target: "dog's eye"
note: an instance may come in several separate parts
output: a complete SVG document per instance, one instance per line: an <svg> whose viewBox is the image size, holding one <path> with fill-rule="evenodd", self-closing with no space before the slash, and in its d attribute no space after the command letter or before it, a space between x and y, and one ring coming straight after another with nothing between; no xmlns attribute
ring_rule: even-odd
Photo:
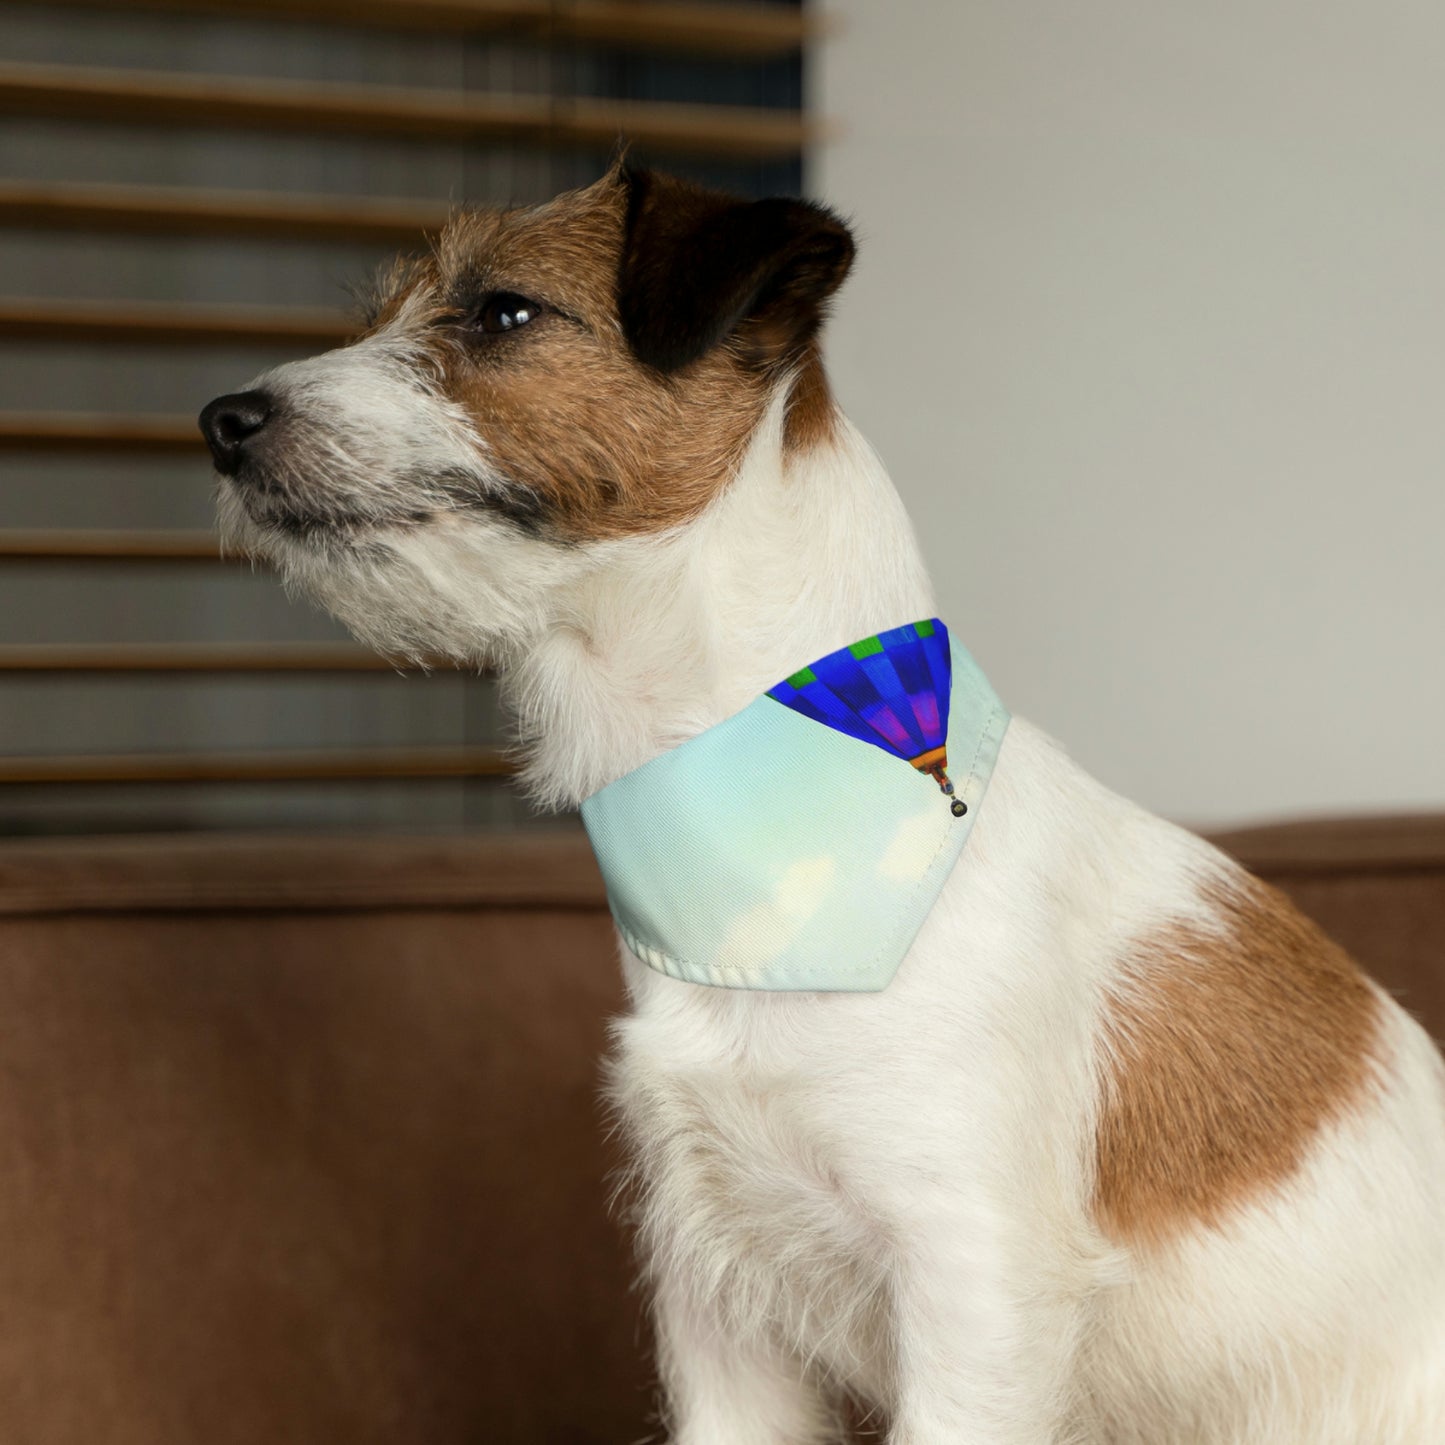
<svg viewBox="0 0 1445 1445"><path fill-rule="evenodd" d="M488 297L474 317L474 326L485 334L498 334L514 330L536 319L542 309L540 304L520 294L508 292L498 292Z"/></svg>

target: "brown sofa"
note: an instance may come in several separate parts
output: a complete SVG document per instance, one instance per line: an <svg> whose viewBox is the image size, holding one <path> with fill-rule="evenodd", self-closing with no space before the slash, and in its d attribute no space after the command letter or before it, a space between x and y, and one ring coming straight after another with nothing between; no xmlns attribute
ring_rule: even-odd
<svg viewBox="0 0 1445 1445"><path fill-rule="evenodd" d="M603 1207L612 1166L596 1092L607 1017L621 1005L619 979L599 880L582 838L572 832L530 839L159 838L0 843L0 1439L26 1445L470 1445L475 1442L623 1445L655 1432L645 1334L625 1242ZM1235 833L1220 841L1290 892L1434 1028L1445 1033L1445 819L1333 821Z"/></svg>

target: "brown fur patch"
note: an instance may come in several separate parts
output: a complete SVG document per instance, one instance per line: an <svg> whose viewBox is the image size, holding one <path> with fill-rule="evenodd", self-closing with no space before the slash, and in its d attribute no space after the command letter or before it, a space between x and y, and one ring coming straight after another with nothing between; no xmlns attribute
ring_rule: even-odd
<svg viewBox="0 0 1445 1445"><path fill-rule="evenodd" d="M1297 1170L1321 1128L1359 1104L1369 1089L1380 1022L1380 1002L1352 961L1274 889L1242 873L1211 896L1220 928L1180 922L1137 944L1128 982L1113 997L1105 1024L1108 1051L1097 1134L1095 1214L1111 1236L1138 1243L1159 1243L1193 1223L1219 1227L1231 1210L1283 1183Z"/></svg>
<svg viewBox="0 0 1445 1445"><path fill-rule="evenodd" d="M468 410L500 473L541 500L543 514L567 537L592 539L663 529L689 521L731 478L766 403L763 385L721 348L676 378L659 378L632 356L617 327L615 295L623 210L617 188L593 189L532 212L474 216L447 238L454 257L443 269L473 279L480 290L511 289L554 308L516 335L476 349L454 348L446 364L446 390Z"/></svg>
<svg viewBox="0 0 1445 1445"><path fill-rule="evenodd" d="M836 433L837 409L816 343L811 342L798 369L787 407L784 440L786 449L796 452L806 451L831 441Z"/></svg>
<svg viewBox="0 0 1445 1445"><path fill-rule="evenodd" d="M626 241L628 191L616 170L597 184L534 209L462 212L446 227L433 259L402 274L380 306L378 322L411 334L432 356L444 392L467 411L485 445L488 462L516 492L515 505L498 508L566 540L604 539L671 528L691 520L726 486L763 414L776 373L753 364L744 338L726 340L680 370L665 374L637 359L623 332L618 313L619 270ZM822 440L833 409L815 347L809 347L787 423L790 445ZM541 315L513 333L485 336L467 332L466 317L490 294L512 291L542 304Z"/></svg>

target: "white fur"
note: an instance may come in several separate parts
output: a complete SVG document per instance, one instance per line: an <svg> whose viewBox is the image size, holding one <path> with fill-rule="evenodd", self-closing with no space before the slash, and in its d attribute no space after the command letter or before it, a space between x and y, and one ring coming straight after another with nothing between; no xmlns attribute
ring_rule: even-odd
<svg viewBox="0 0 1445 1445"><path fill-rule="evenodd" d="M1390 1003L1381 1095L1321 1136L1290 1186L1244 1207L1223 1231L1187 1231L1172 1250L1142 1255L1109 1243L1091 1217L1092 1141L1099 1096L1100 1010L1130 942L1171 919L1204 916L1200 887L1232 867L1206 845L1106 792L1033 727L1014 721L968 847L893 984L878 995L790 995L713 990L668 979L623 954L633 1011L617 1025L612 1094L636 1153L641 1235L654 1294L669 1421L677 1445L798 1445L835 1439L835 1406L845 1390L880 1406L894 1445L1424 1445L1445 1437L1445 1130L1440 1061L1420 1030ZM906 516L876 456L846 423L832 444L786 459L778 395L734 481L699 520L668 535L561 548L469 514L381 534L364 550L264 535L232 509L231 526L371 640L390 649L497 658L523 733L530 785L548 803L569 804L737 710L794 667L879 628L933 613L933 598ZM399 403L432 405L423 386ZM316 376L281 370L273 386Z"/></svg>

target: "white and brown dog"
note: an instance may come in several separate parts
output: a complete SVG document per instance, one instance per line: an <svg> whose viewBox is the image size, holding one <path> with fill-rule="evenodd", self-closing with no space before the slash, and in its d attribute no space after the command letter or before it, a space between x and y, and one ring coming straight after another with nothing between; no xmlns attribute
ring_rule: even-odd
<svg viewBox="0 0 1445 1445"><path fill-rule="evenodd" d="M616 1026L615 1098L635 1148L670 1430L682 1445L796 1445L833 1439L845 1395L875 1405L895 1445L1422 1445L1445 1440L1445 1073L1424 1032L1279 896L1194 837L1109 794L1031 726L1010 726L973 836L892 984L882 993L769 993L679 983L624 954L633 1012ZM528 781L545 804L571 805L739 710L792 669L868 634L935 610L909 521L877 457L833 405L815 345L822 314L853 258L848 229L827 210L792 200L742 202L659 175L617 168L596 185L537 208L458 214L431 255L394 272L365 336L338 351L274 370L202 414L218 469L223 529L385 652L496 665L521 728Z"/></svg>

